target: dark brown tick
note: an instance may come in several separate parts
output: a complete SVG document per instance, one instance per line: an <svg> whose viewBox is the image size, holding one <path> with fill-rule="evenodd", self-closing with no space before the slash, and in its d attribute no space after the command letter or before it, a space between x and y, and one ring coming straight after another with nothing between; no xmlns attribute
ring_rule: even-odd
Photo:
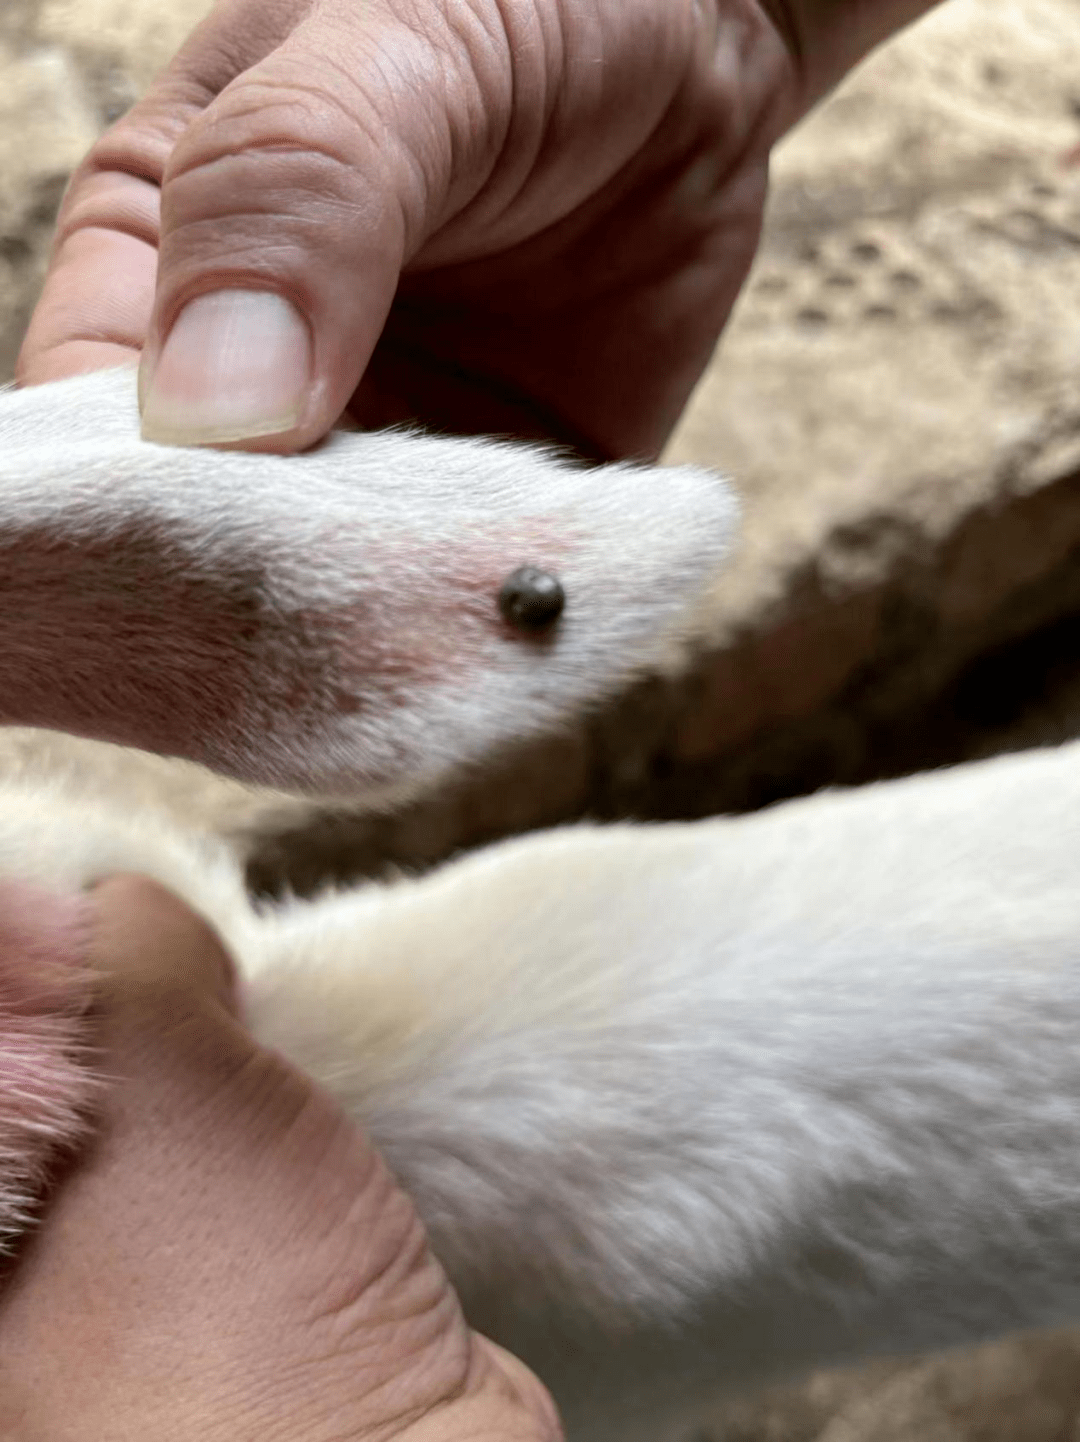
<svg viewBox="0 0 1080 1442"><path fill-rule="evenodd" d="M548 627L560 616L565 604L565 591L558 578L536 567L526 566L517 569L506 578L499 592L498 603L501 614L508 623L519 629L533 631Z"/></svg>

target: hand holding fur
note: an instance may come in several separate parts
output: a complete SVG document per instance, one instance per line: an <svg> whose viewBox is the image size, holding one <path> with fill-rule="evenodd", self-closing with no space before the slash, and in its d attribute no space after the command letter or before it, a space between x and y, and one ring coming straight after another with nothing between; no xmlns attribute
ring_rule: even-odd
<svg viewBox="0 0 1080 1442"><path fill-rule="evenodd" d="M192 759L244 780L361 799L370 806L396 803L520 740L550 732L650 669L676 665L693 635L693 606L723 562L734 525L735 503L722 480L691 468L576 467L536 448L399 433L339 434L306 456L287 458L158 447L139 438L134 371L115 371L6 395L0 401L0 720L51 727ZM496 598L504 577L526 562L559 574L568 594L567 610L549 635L531 639L503 623Z"/></svg>
<svg viewBox="0 0 1080 1442"><path fill-rule="evenodd" d="M110 871L140 869L175 890L217 926L245 977L247 1017L261 1039L287 1052L362 1119L416 1203L475 1323L523 1357L555 1391L573 1437L654 1438L706 1390L844 1357L978 1340L1012 1329L1080 1319L1080 746L1069 746L691 826L582 828L507 843L426 878L253 912L233 853L225 845L171 830L155 812L121 812L80 795L76 779L0 786L0 873L74 891ZM203 452L176 500L161 453L131 449L124 421L108 408L117 379L101 381L116 453L81 440L76 419L59 470L17 396L0 401L0 431L14 443L0 458L14 562L31 518L54 548L36 554L43 613L70 621L71 635L11 609L0 627L0 661L25 699L26 669L4 635L43 644L34 693L106 735L112 724L110 674L174 697L167 716L125 690L128 725L144 742L257 767L263 737L215 688L145 675L155 636L216 638L237 595L270 595L272 615L311 614L314 637L331 638L343 573L300 563L319 551L295 502L297 475L339 531L357 517L351 444L301 462L243 458L250 471L212 476ZM638 611L608 616L599 571L562 569L603 622L538 655L485 632L465 581L447 584L458 610L428 634L440 680L360 668L367 707L337 722L289 691L268 689L266 764L275 774L328 779L336 763L375 786L404 783L499 746L522 720L551 725L636 662L644 633L661 660L721 542L718 534L697 552L676 525L699 481L669 495L673 527L632 561ZM432 565L477 564L476 513L442 520L445 475L397 492L377 529L390 560L361 575L375 621L422 612ZM73 603L61 560L71 552L97 577L112 670ZM178 549L174 572L143 571L156 612L120 584L137 533ZM361 438L388 466L451 444L401 437ZM592 515L580 474L566 473L557 517ZM290 673L261 642L251 648L255 691ZM658 555L683 557L667 588L642 587ZM597 512L594 555L618 569L615 536ZM525 534L491 502L500 547ZM362 654L394 658L406 626ZM225 579L203 613L184 606ZM427 558L411 570L395 545Z"/></svg>

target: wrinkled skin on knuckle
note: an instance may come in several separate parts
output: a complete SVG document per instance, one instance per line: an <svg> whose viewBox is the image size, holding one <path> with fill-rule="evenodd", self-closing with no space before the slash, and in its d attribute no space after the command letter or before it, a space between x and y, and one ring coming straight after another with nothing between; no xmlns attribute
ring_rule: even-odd
<svg viewBox="0 0 1080 1442"><path fill-rule="evenodd" d="M304 311L314 310L316 296L334 276L362 264L365 257L357 252L357 236L375 236L387 249L395 246L402 225L394 205L386 202L393 193L379 174L356 166L338 142L337 107L316 97L309 106L298 96L267 93L258 109L251 106L254 95L191 133L177 147L166 171L161 214L167 235L168 291L159 297L161 324L167 329L181 309L199 291L233 284L286 288Z"/></svg>
<svg viewBox="0 0 1080 1442"><path fill-rule="evenodd" d="M683 218L699 227L714 225L725 198L725 184L759 134L763 150L776 127L770 123L774 95L786 81L780 48L754 0L727 5L721 22L715 5L702 6L688 0L657 7L651 0L597 0L590 5L542 4L534 0L479 2L456 12L473 19L484 10L488 33L503 33L513 105L499 156L482 191L434 234L413 265L417 269L457 264L511 248L565 222L580 209L585 222L640 184L669 184L672 171L698 160L694 206ZM712 181L706 198L700 178L705 171Z"/></svg>

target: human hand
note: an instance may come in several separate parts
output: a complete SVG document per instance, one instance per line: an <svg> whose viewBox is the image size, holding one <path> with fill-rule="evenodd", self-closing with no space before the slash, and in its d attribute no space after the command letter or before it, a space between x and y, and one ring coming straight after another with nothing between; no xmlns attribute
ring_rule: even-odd
<svg viewBox="0 0 1080 1442"><path fill-rule="evenodd" d="M555 1412L543 1388L524 1366L469 1330L409 1202L345 1115L278 1057L260 1048L233 1017L229 963L211 930L168 893L137 878L116 878L96 890L92 958L99 977L95 1022L108 1089L98 1140L63 1184L0 1295L0 1435L15 1442L144 1442L255 1442L391 1442L546 1442L560 1434Z"/></svg>
<svg viewBox="0 0 1080 1442"><path fill-rule="evenodd" d="M57 250L19 362L22 383L33 383L142 357L143 431L151 439L290 451L316 442L348 407L367 425L416 420L458 432L491 431L561 440L599 457L658 452L708 358L744 278L758 238L770 144L861 54L932 0L329 0L221 0L146 97L97 144L74 178L60 214Z"/></svg>

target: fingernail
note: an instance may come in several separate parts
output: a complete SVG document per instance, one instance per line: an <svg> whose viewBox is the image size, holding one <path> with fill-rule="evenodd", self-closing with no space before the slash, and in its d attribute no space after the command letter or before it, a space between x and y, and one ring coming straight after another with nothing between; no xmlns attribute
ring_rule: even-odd
<svg viewBox="0 0 1080 1442"><path fill-rule="evenodd" d="M311 381L311 343L308 327L294 307L277 294L243 290L226 290L197 297L181 312L160 353L142 399L142 435L147 440L176 445L217 444L275 434L291 429L299 422Z"/></svg>

